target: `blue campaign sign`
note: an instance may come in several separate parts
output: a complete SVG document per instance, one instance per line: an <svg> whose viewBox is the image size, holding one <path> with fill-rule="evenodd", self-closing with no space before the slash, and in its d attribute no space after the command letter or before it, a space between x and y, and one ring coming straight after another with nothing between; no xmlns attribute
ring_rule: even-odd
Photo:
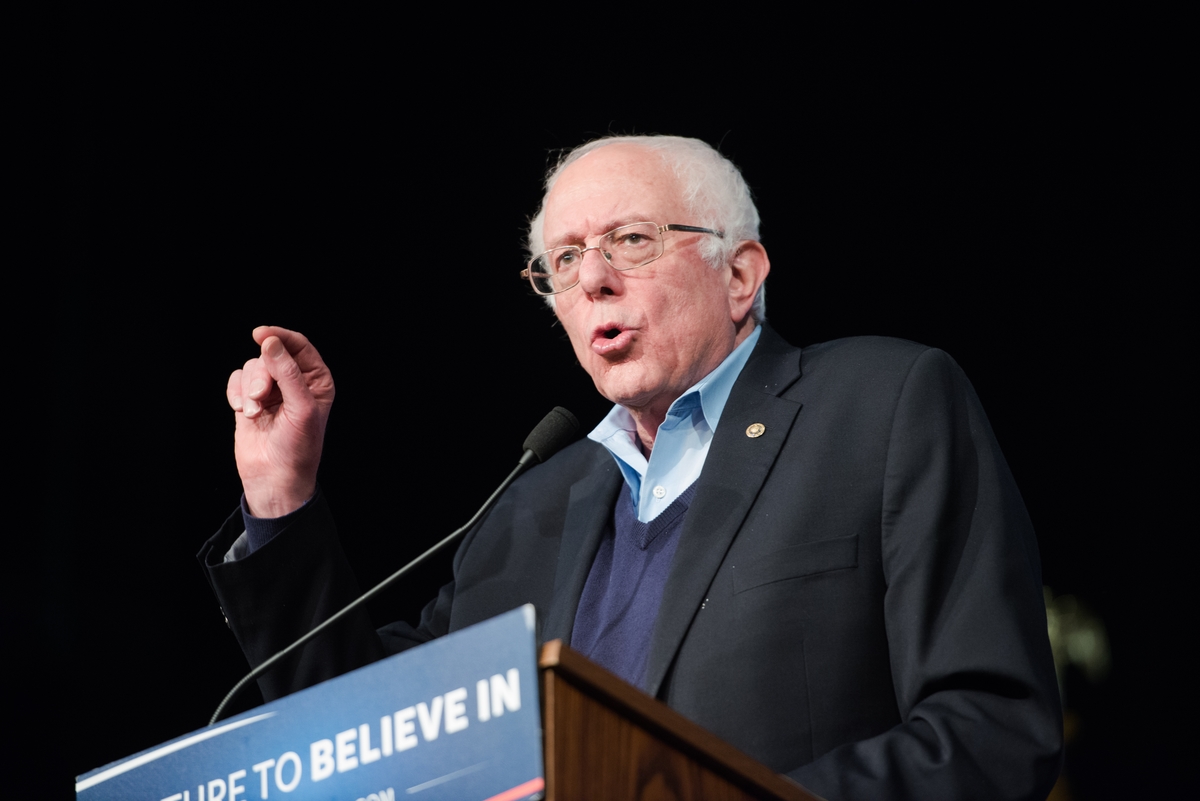
<svg viewBox="0 0 1200 801"><path fill-rule="evenodd" d="M462 799L496 801L541 798L544 780L535 652L533 607L529 605L331 680L78 777L76 787L77 801L247 801L251 799L367 799L371 801Z"/></svg>

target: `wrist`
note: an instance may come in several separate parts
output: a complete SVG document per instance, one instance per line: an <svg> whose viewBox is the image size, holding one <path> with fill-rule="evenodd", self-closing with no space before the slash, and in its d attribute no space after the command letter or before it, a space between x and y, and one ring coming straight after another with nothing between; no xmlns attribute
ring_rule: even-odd
<svg viewBox="0 0 1200 801"><path fill-rule="evenodd" d="M243 481L243 486L246 508L252 516L259 518L278 518L283 517L301 508L315 496L317 482L313 481L281 486L269 485Z"/></svg>

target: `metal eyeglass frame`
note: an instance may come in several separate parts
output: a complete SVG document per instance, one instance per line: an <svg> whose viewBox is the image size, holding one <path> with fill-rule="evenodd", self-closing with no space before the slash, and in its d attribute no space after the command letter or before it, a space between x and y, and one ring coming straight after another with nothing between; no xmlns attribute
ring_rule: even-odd
<svg viewBox="0 0 1200 801"><path fill-rule="evenodd" d="M583 255L592 250L597 250L613 270L625 271L646 265L660 258L665 251L665 247L654 257L638 264L622 268L615 267L612 263L612 256L598 245L585 248L574 246L563 246L546 250L529 261L525 269L521 271L520 277L529 281L536 294L546 296L563 293L577 286L579 282L578 273L575 282L570 285L552 292L544 292L539 290L533 276L535 263L551 252L570 249L577 251L581 262ZM717 230L701 227L678 224L659 225L651 221L642 221L617 227L601 235L601 241L618 231L627 228L649 224L655 226L659 234L671 231L711 234L723 239L724 233Z"/></svg>

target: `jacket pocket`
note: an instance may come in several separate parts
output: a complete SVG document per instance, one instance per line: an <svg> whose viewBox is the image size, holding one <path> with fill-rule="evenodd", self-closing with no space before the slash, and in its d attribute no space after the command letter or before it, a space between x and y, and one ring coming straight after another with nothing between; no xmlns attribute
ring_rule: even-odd
<svg viewBox="0 0 1200 801"><path fill-rule="evenodd" d="M743 565L736 566L732 571L734 595L767 584L838 570L857 567L858 547L858 535L847 536L804 543L767 554Z"/></svg>

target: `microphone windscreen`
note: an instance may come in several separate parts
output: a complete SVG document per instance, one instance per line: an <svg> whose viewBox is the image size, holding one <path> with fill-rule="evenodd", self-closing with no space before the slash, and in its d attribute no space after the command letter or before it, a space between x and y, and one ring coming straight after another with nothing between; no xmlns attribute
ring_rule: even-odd
<svg viewBox="0 0 1200 801"><path fill-rule="evenodd" d="M524 450L533 451L539 462L545 462L559 450L574 439L579 426L577 418L568 410L560 406L555 406L529 434L523 445Z"/></svg>

